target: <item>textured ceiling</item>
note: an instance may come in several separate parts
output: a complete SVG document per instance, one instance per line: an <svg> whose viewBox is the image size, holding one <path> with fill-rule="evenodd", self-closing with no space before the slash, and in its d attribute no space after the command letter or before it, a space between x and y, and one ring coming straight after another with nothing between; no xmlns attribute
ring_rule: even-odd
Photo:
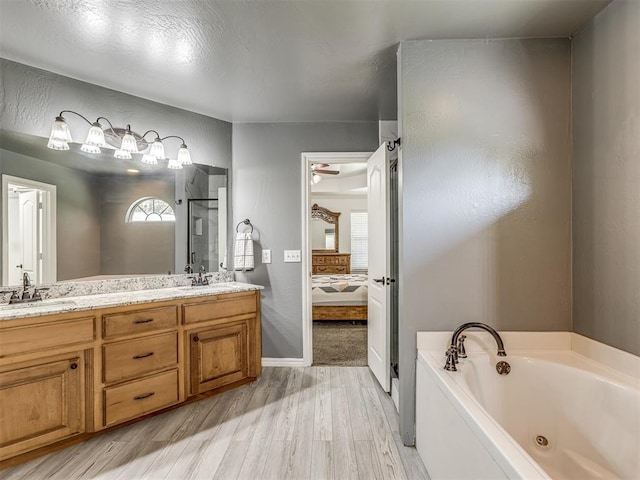
<svg viewBox="0 0 640 480"><path fill-rule="evenodd" d="M610 1L604 0L261 0L195 1L191 0L0 0L0 54L5 58L170 105L233 122L329 121L394 119L396 115L396 83L395 54L399 41L415 39L532 37L569 36Z"/></svg>

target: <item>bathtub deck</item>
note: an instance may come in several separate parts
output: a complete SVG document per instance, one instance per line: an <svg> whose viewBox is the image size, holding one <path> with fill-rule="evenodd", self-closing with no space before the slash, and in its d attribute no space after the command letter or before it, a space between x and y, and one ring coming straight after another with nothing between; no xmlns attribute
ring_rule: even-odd
<svg viewBox="0 0 640 480"><path fill-rule="evenodd" d="M269 367L258 381L239 388L149 419L0 473L0 479L154 479L214 478L219 479L367 479L429 479L415 448L403 447L398 431L398 417L390 397L383 392L366 367L325 367L287 368Z"/></svg>

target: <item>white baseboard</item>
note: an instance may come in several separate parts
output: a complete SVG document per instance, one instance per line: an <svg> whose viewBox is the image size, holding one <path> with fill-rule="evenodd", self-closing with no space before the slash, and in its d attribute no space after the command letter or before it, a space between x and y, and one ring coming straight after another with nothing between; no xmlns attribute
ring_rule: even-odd
<svg viewBox="0 0 640 480"><path fill-rule="evenodd" d="M303 358L268 358L262 357L262 367L301 367L305 366Z"/></svg>

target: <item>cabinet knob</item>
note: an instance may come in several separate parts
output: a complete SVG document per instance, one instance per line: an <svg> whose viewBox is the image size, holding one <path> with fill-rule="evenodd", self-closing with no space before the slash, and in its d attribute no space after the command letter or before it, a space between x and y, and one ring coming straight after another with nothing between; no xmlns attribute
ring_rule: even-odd
<svg viewBox="0 0 640 480"><path fill-rule="evenodd" d="M193 337L193 341L195 342L198 342L200 340L198 335L196 335Z"/></svg>
<svg viewBox="0 0 640 480"><path fill-rule="evenodd" d="M77 363L72 363L70 366L71 369L74 370L78 368L78 367Z"/></svg>

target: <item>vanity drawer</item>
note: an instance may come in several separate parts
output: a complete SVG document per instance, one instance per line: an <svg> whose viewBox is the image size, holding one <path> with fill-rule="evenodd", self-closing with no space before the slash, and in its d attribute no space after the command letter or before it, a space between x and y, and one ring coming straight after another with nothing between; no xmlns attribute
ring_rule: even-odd
<svg viewBox="0 0 640 480"><path fill-rule="evenodd" d="M105 383L111 383L153 372L176 365L178 360L177 339L177 332L170 333L124 341L103 346L103 376Z"/></svg>
<svg viewBox="0 0 640 480"><path fill-rule="evenodd" d="M108 426L138 417L178 402L178 370L171 371L119 386L104 389L104 425Z"/></svg>
<svg viewBox="0 0 640 480"><path fill-rule="evenodd" d="M254 313L257 311L257 301L255 292L246 292L246 293L222 295L218 297L214 300L200 303L192 303L183 305L183 313L184 323L188 324L221 318Z"/></svg>
<svg viewBox="0 0 640 480"><path fill-rule="evenodd" d="M69 345L94 341L94 317L86 317L72 320L4 329L0 334L0 357L8 356Z"/></svg>
<svg viewBox="0 0 640 480"><path fill-rule="evenodd" d="M103 338L107 339L119 336L141 333L170 328L175 328L177 325L177 306L171 304L170 306L126 312L115 314L108 314L103 316Z"/></svg>

